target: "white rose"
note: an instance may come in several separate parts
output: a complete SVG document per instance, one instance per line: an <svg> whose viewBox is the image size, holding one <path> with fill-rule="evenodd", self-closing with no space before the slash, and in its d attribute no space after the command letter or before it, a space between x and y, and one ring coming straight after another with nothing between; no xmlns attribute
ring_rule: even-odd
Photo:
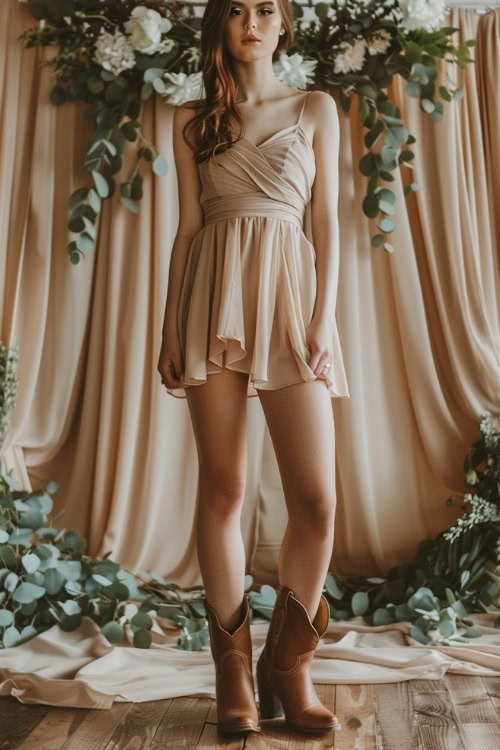
<svg viewBox="0 0 500 750"><path fill-rule="evenodd" d="M172 25L170 21L162 17L158 12L143 6L137 6L132 12L129 20L124 25L125 30L131 37L131 44L135 50L147 54L152 54L158 51L160 46L162 33L166 33L171 29Z"/></svg>

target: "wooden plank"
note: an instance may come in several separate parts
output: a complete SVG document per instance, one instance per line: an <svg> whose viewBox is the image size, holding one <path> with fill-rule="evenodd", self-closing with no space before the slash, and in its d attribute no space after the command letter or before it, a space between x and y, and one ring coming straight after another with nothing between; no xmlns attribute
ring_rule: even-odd
<svg viewBox="0 0 500 750"><path fill-rule="evenodd" d="M143 750L149 750L155 736L156 731L170 707L173 699L165 699L138 703L134 703L122 722L118 725L105 747L105 750L118 750L131 747Z"/></svg>
<svg viewBox="0 0 500 750"><path fill-rule="evenodd" d="M64 750L101 750L109 740L113 734L116 728L124 719L126 715L133 705L131 702L119 702L115 701L109 709L90 709L79 725L76 730L60 747Z"/></svg>
<svg viewBox="0 0 500 750"><path fill-rule="evenodd" d="M18 750L59 750L67 739L72 736L89 711L89 709L79 708L49 707L48 712L30 733L28 737L18 746Z"/></svg>
<svg viewBox="0 0 500 750"><path fill-rule="evenodd" d="M252 733L247 734L244 750L293 750L301 750L305 748L309 750L320 750L334 747L335 735L339 733L331 730L316 734L291 730L286 724L284 716L271 720L261 721L262 730L260 734ZM314 684L319 699L330 710L335 711L335 700L336 692L335 685Z"/></svg>
<svg viewBox="0 0 500 750"><path fill-rule="evenodd" d="M500 677L481 677L486 690L487 691L494 706L498 717L500 718Z"/></svg>
<svg viewBox="0 0 500 750"><path fill-rule="evenodd" d="M247 735L246 742L244 746L245 750L286 750L322 750L325 748L333 748L335 731L329 730L317 734L297 732L288 728L283 717L282 718L270 720L265 720L261 723L262 731L260 734L252 733Z"/></svg>
<svg viewBox="0 0 500 750"><path fill-rule="evenodd" d="M469 723L461 726L461 731L464 741L464 746L469 750L498 750L500 747L500 725L491 723L485 724L477 724Z"/></svg>
<svg viewBox="0 0 500 750"><path fill-rule="evenodd" d="M332 731L334 745L335 750L371 750L377 747L376 740L376 729L373 696L372 685L341 684L334 686L317 686L318 697L323 700L324 693L319 688L335 688L335 701L327 705L335 714L341 724L341 729Z"/></svg>
<svg viewBox="0 0 500 750"><path fill-rule="evenodd" d="M422 747L426 750L465 750L459 730L458 721L449 695L443 680L409 680L409 685L412 691L414 710L414 722Z"/></svg>
<svg viewBox="0 0 500 750"><path fill-rule="evenodd" d="M43 718L50 708L50 705L40 704L29 704L21 703L15 696L0 696L0 750L10 750L19 746Z"/></svg>
<svg viewBox="0 0 500 750"><path fill-rule="evenodd" d="M413 720L414 716L413 695L408 681L389 683L378 683L373 685L373 696L378 746L384 750L400 750L400 748L412 748L412 750L423 750L419 737L418 728Z"/></svg>
<svg viewBox="0 0 500 750"><path fill-rule="evenodd" d="M156 731L150 746L151 750L164 750L184 748L197 748L212 701L210 698L199 698L188 696L173 699Z"/></svg>
<svg viewBox="0 0 500 750"><path fill-rule="evenodd" d="M446 674L444 682L454 707L455 712L460 724L473 723L498 723L499 719L494 705L481 677L470 675Z"/></svg>
<svg viewBox="0 0 500 750"><path fill-rule="evenodd" d="M483 750L497 750L500 746L500 721L494 704L489 694L486 690L482 678L478 676L458 675L445 675L445 684L448 690L459 724L459 728L466 750L475 750L479 748Z"/></svg>
<svg viewBox="0 0 500 750"><path fill-rule="evenodd" d="M212 723L205 723L198 744L195 746L200 750L217 750L220 748L225 748L225 750L242 750L245 746L245 735L225 735L217 730L217 726Z"/></svg>
<svg viewBox="0 0 500 750"><path fill-rule="evenodd" d="M291 736L290 730L286 727L284 717L274 719L261 721L262 733L249 733L246 738L244 746L245 750L283 750L283 748L289 749L291 746L289 743Z"/></svg>

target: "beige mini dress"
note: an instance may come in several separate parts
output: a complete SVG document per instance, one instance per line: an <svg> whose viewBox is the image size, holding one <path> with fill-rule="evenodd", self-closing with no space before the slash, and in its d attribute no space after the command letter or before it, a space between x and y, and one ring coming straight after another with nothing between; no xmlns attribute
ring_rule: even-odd
<svg viewBox="0 0 500 750"><path fill-rule="evenodd" d="M249 374L247 397L258 396L257 389L272 390L318 378L307 364L306 328L312 319L316 293L316 256L312 241L310 201L316 167L314 150L300 123L309 92L306 93L297 122L276 132L257 146L244 137L228 149L199 164L199 171L202 188L200 199L204 214L204 225L191 240L180 296L177 320L183 358L180 387L166 389L174 397L186 398L186 388L206 383L208 375L221 372L223 367ZM320 377L326 384L331 397L350 398L336 321L332 338L332 364Z"/></svg>

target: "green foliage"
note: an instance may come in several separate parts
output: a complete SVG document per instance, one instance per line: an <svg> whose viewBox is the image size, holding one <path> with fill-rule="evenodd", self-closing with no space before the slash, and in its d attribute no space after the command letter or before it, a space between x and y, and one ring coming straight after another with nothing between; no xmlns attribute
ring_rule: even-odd
<svg viewBox="0 0 500 750"><path fill-rule="evenodd" d="M85 554L86 541L78 532L65 529L57 530L49 522L53 507L52 495L57 491L57 483L51 482L45 489L32 492L23 491L13 474L1 471L0 478L0 639L5 647L18 645L57 623L65 631L77 630L84 616L91 617L101 628L104 635L114 642L123 642L125 624L131 628L134 647L149 648L152 640L151 632L156 615L178 623L180 630L177 647L190 650L202 648L208 638L201 587L183 590L173 584L167 584L156 574L149 583L136 578L109 557L96 558Z"/></svg>
<svg viewBox="0 0 500 750"><path fill-rule="evenodd" d="M475 38L455 46L448 39L459 29L452 27L443 27L433 31L418 29L412 31L396 25L391 18L392 7L397 4L388 0L384 11L382 5L371 3L365 6L357 5L355 15L348 4L320 3L313 6L318 20L305 27L296 27L296 45L305 58L319 60L314 75L322 85L339 87L340 105L345 112L349 112L353 94L359 98L359 120L367 131L363 139L368 152L357 163L361 172L367 178L367 191L362 202L362 210L369 219L375 219L379 213L386 213L387 205L380 202L381 181L394 181L391 172L401 168L414 169L412 150L404 147L414 143L415 139L404 126L399 108L390 100L387 90L396 74L406 80L405 91L407 96L419 99L421 110L437 123L443 116L443 102L459 101L465 93L446 75L448 87L440 86L437 91L443 101L435 101L435 83L438 59L454 62L461 68L474 61L470 58L468 48L476 44ZM390 32L389 44L385 51L365 56L362 68L353 72L335 72L335 63L344 43L354 44L361 38L371 43L379 30ZM395 222L381 217L376 226L381 231L370 238L373 247L382 247L389 253L395 249L384 237L396 228ZM420 189L412 177L404 187L405 196ZM293 5L296 18L304 15ZM335 9L334 18L328 12L330 8ZM394 205L389 213L397 215Z"/></svg>
<svg viewBox="0 0 500 750"><path fill-rule="evenodd" d="M49 99L55 106L78 100L88 103L84 117L94 123L94 131L89 140L84 166L93 183L79 205L89 209L85 214L75 213L71 200L68 227L79 236L68 243L70 262L77 264L94 245L97 234L88 228L95 225L103 201L115 193L115 175L120 172L126 142L136 142L136 164L120 185L120 201L129 210L137 214L142 193L136 183L140 160L149 161L155 175L164 176L169 168L166 161L141 133L139 119L142 103L156 94L166 97L165 73L197 74L200 69L200 18L193 15L193 8L181 2L163 5L155 0L145 0L140 4L158 11L172 22L166 49L151 54L135 51L135 66L117 74L101 67L94 58L96 40L101 30L122 32L136 2L132 0L104 4L98 0L28 0L34 19L45 21L45 25L26 29L19 37L28 47L54 45L58 53L42 64L52 67L56 82ZM369 219L376 219L379 214L397 215L394 205L387 212L387 203L379 199L384 189L380 183L394 181L391 172L401 168L412 170L414 154L407 146L416 141L405 127L398 109L386 92L396 74L406 80L405 94L419 100L421 110L433 120L440 121L443 115L443 102L459 101L465 93L446 75L446 84L437 87L441 102L434 99L437 59L454 60L461 69L470 62L469 48L476 44L475 38L455 46L448 39L458 29L446 27L433 31L422 29L410 31L394 23L392 12L396 0L375 1L368 5L342 4L332 1L314 5L315 22L302 26L303 10L295 1L290 4L296 22L294 48L307 60L316 60L315 78L321 87L339 87L341 108L348 113L352 95L358 95L360 121L367 131L364 140L368 153L359 160L359 169L368 178L361 209ZM366 55L361 70L335 73L335 63L344 43L353 44L361 38L371 44L381 30L390 36L386 50ZM385 236L395 230L395 222L381 215L370 243L391 253L394 249ZM405 197L418 190L418 184L411 178L404 188ZM335 20L329 15L334 8Z"/></svg>
<svg viewBox="0 0 500 750"><path fill-rule="evenodd" d="M481 438L472 445L464 461L467 484L476 490L474 495L466 494L463 499L472 507L449 529L442 532L433 540L422 540L414 561L391 568L386 578L363 577L339 578L328 572L325 594L330 602L332 616L340 621L360 614L371 618L371 625L382 625L400 621L411 622L411 637L422 643L448 643L453 640L464 641L481 635L468 617L468 612L487 612L492 604L500 605L500 418L486 412L482 415L479 427ZM500 627L500 617L495 626Z"/></svg>

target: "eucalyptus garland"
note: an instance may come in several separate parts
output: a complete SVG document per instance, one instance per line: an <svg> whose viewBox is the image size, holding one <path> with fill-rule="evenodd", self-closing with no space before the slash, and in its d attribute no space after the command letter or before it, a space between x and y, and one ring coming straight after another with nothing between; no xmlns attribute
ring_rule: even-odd
<svg viewBox="0 0 500 750"><path fill-rule="evenodd" d="M143 102L155 95L174 105L205 96L200 65L200 38L201 18L194 13L193 3L165 0L28 0L28 6L40 25L27 29L18 37L29 47L54 45L57 54L40 65L50 67L56 80L50 98L54 106L69 101L85 101L84 118L93 124L83 167L91 183L75 190L69 198L69 228L76 236L68 245L69 260L76 265L93 247L97 237L96 222L104 199L112 197L119 183L120 201L129 211L138 212L143 192L142 164L149 161L155 174L163 176L169 171L166 160L142 133L140 119ZM463 67L472 61L468 48L477 44L474 38L454 46L449 37L459 29L440 26L446 7L444 0L337 0L330 2L307 1L312 18L304 19L304 5L292 0L296 44L273 63L274 74L284 83L301 89L312 83L321 89L339 88L341 106L347 113L354 93L359 99L359 114L367 152L359 161L360 172L368 178L361 209L368 218L377 219L378 232L371 237L371 244L392 253L394 249L387 237L395 228L396 194L380 183L394 181L393 170L405 167L408 175L404 189L405 196L420 188L412 175L414 154L410 147L416 140L405 126L399 109L386 92L396 75L406 80L405 95L418 99L422 111L435 121L442 120L444 103L462 99L464 91L446 74L446 85L435 86L439 58ZM135 144L135 162L127 174L121 174L123 153L129 142Z"/></svg>
<svg viewBox="0 0 500 750"><path fill-rule="evenodd" d="M110 558L111 551L100 558L85 555L86 541L78 531L54 528L52 496L59 486L53 480L43 489L30 492L23 490L12 471L7 473L2 465L0 469L0 645L10 647L23 643L57 623L63 631L76 631L85 615L91 618L110 642L123 643L129 627L134 647L147 648L151 645L154 621L161 625L174 623L180 628L176 646L185 650L199 650L208 642L208 629L202 586L183 588L152 571L148 581L129 572ZM343 577L328 573L324 588L332 618L343 621L362 615L370 625L379 625L402 621L411 623L410 636L423 643L449 643L454 640L462 641L482 635L467 615L471 612L488 612L491 605L500 606L500 417L484 412L479 425L480 438L472 445L464 462L467 483L475 492L464 495L464 504L472 507L450 528L442 532L433 540L421 541L415 560L392 568L386 577ZM270 619L277 591L266 583L256 591L252 576L245 576L245 588L249 593L251 615ZM0 346L1 361L9 363L9 377L0 382L0 404L13 404L16 396L15 350ZM500 616L495 625L500 628Z"/></svg>

